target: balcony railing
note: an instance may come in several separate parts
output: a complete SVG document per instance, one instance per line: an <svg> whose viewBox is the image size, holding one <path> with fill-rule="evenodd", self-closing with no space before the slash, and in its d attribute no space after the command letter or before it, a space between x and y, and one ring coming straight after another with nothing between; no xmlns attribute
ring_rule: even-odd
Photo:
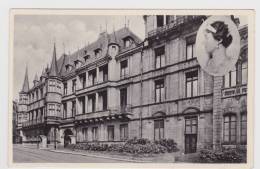
<svg viewBox="0 0 260 169"><path fill-rule="evenodd" d="M23 122L22 126L25 127L32 126L44 123L44 119L42 118L37 118L39 119L28 120L30 121Z"/></svg>
<svg viewBox="0 0 260 169"><path fill-rule="evenodd" d="M244 94L247 94L247 86L245 85L241 85L243 86L237 86L229 88L226 88L222 89L222 97L224 98L229 97L233 97Z"/></svg>
<svg viewBox="0 0 260 169"><path fill-rule="evenodd" d="M102 111L98 111L89 113L81 114L76 115L75 118L76 121L85 120L89 120L91 122L107 120L116 119L114 118L119 118L128 117L128 115L130 115L132 110L130 105L127 105L123 107L117 107L111 108L107 110Z"/></svg>
<svg viewBox="0 0 260 169"><path fill-rule="evenodd" d="M197 15L199 16L182 16L177 18L172 22L168 24L153 30L149 32L148 33L148 37L150 37L163 33L167 32L174 29L178 26L184 23L186 23L199 19L200 19L204 16Z"/></svg>

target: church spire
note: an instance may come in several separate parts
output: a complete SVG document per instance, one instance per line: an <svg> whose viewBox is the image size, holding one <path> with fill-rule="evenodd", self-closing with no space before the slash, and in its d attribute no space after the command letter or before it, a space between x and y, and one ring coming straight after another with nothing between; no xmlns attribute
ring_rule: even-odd
<svg viewBox="0 0 260 169"><path fill-rule="evenodd" d="M24 81L22 91L20 92L28 92L29 90L29 86L28 73L28 67L26 64L26 69Z"/></svg>
<svg viewBox="0 0 260 169"><path fill-rule="evenodd" d="M57 62L56 55L56 51L55 42L54 45L53 56L50 69L49 74L49 76L56 77L54 76L58 76L58 71Z"/></svg>

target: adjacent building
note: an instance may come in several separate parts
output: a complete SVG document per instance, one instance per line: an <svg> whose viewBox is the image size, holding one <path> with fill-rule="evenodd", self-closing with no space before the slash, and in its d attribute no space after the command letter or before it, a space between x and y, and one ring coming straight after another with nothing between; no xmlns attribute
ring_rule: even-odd
<svg viewBox="0 0 260 169"><path fill-rule="evenodd" d="M248 31L247 26L239 27L241 39L241 50L238 62L232 71L222 77L215 77L211 76L201 69L195 55L195 37L199 27L208 16L175 16L151 15L143 17L145 22L145 41L139 38L126 27L109 34L105 32L101 33L96 41L82 48L70 55L64 53L57 61L55 45L53 51L53 56L50 68L45 68L39 78L35 75L34 84L30 89L29 84L27 67L23 87L20 93L19 108L19 123L18 127L24 143L31 143L46 142L46 146L52 146L72 144L83 142L90 142L119 143L134 137L155 140L171 138L175 140L180 150L186 153L196 152L199 148L217 148L224 146L246 145L247 135L247 38Z"/></svg>

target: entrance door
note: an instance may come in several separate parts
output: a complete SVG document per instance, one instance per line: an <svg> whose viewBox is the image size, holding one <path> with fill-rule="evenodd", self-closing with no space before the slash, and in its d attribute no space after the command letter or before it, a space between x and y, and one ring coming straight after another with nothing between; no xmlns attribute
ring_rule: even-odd
<svg viewBox="0 0 260 169"><path fill-rule="evenodd" d="M196 152L197 142L197 135L195 134L185 134L185 153L194 153Z"/></svg>
<svg viewBox="0 0 260 169"><path fill-rule="evenodd" d="M189 117L185 118L185 153L194 153L196 152L197 142L197 127L198 129L197 117L195 116L196 117L192 116L194 117Z"/></svg>
<svg viewBox="0 0 260 169"><path fill-rule="evenodd" d="M66 129L64 132L64 147L65 147L70 144L71 144L71 140L70 136L73 135L72 131L70 129Z"/></svg>

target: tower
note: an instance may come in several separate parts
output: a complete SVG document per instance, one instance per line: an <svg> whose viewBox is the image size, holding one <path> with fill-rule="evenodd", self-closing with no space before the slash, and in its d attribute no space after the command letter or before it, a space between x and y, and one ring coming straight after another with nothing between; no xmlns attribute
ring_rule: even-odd
<svg viewBox="0 0 260 169"><path fill-rule="evenodd" d="M17 124L18 124L17 128L20 132L20 136L22 136L24 141L24 139L23 134L21 129L22 127L22 123L28 120L27 110L28 108L28 95L29 87L28 72L28 68L26 65L25 78L24 76L24 81L22 89L19 93L18 111L17 114Z"/></svg>

